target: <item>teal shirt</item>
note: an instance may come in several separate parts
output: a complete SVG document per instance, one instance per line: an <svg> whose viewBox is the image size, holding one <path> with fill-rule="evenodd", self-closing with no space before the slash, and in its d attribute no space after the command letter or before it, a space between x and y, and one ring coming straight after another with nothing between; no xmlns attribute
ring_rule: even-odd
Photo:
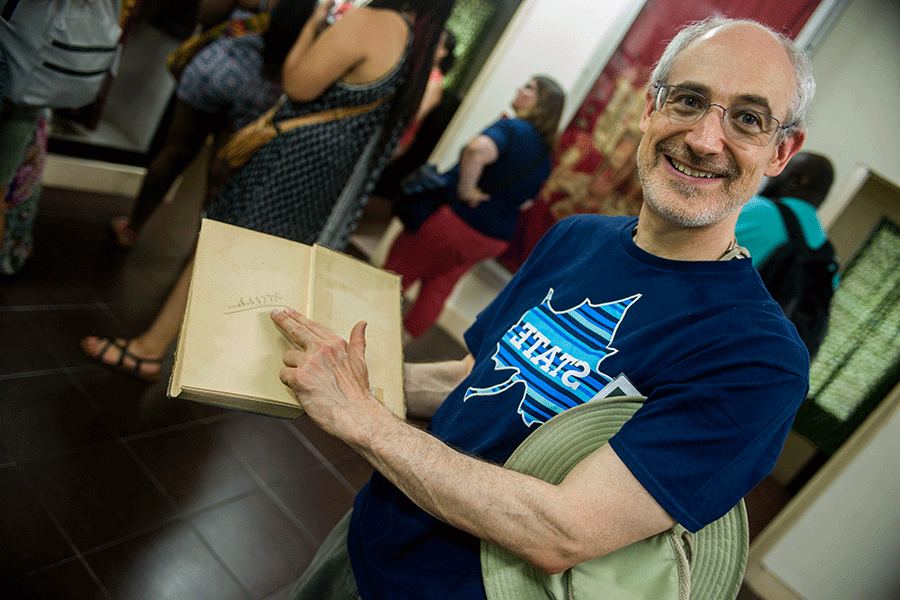
<svg viewBox="0 0 900 600"><path fill-rule="evenodd" d="M749 251L754 267L759 268L778 246L787 241L788 234L780 213L772 201L762 196L754 196L742 209L736 225L736 237L738 243ZM797 217L808 245L814 250L823 245L827 237L818 220L815 207L797 198L782 198L783 203L788 206Z"/></svg>
<svg viewBox="0 0 900 600"><path fill-rule="evenodd" d="M760 196L754 196L742 209L736 225L736 238L739 245L747 249L750 254L753 266L759 269L774 251L774 250L788 240L788 233L778 209L770 199ZM827 236L818 220L815 207L804 201L796 198L785 197L781 199L797 217L808 245L813 249L817 249L825 243ZM839 278L836 274L834 283L837 287Z"/></svg>

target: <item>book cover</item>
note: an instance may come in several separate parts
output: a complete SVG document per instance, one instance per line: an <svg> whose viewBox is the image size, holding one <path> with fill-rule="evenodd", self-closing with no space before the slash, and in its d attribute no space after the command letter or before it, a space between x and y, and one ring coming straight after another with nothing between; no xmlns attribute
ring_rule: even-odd
<svg viewBox="0 0 900 600"><path fill-rule="evenodd" d="M270 319L270 311L290 305L347 340L354 324L362 320L368 322L366 356L372 393L398 417L406 418L403 396L400 277L349 256L318 245L311 246L203 218L198 240L187 305L176 349L175 363L168 391L169 396L288 419L298 418L304 412L290 390L279 380L283 354L293 346Z"/></svg>

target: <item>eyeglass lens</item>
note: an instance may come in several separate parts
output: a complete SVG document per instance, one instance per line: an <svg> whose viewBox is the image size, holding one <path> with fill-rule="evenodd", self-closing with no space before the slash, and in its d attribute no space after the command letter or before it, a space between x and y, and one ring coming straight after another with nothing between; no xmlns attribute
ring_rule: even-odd
<svg viewBox="0 0 900 600"><path fill-rule="evenodd" d="M779 127L779 121L771 116L748 108L733 106L725 108L718 105L714 105L702 94L681 87L665 84L657 84L658 90L656 109L667 117L684 122L693 122L704 116L711 106L717 106L724 111L723 121L725 133L732 138L752 145L765 146L770 143Z"/></svg>

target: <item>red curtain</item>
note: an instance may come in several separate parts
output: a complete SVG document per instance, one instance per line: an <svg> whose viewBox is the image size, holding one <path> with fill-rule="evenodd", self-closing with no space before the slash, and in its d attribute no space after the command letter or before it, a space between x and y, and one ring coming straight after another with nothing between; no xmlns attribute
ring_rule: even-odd
<svg viewBox="0 0 900 600"><path fill-rule="evenodd" d="M554 154L554 168L533 206L522 213L509 248L498 260L513 272L519 268L542 235L558 220L572 214L593 213L612 215L638 215L642 200L641 188L637 178L635 156L640 137L638 123L644 103L646 84L653 67L669 41L683 24L716 15L738 18L752 18L795 38L821 0L648 0L628 32L561 137Z"/></svg>

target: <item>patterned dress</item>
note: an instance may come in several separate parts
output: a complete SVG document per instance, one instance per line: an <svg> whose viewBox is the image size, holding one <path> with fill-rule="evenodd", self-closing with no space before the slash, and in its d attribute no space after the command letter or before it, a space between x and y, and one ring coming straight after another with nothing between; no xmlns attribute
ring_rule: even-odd
<svg viewBox="0 0 900 600"><path fill-rule="evenodd" d="M201 50L185 67L179 79L176 93L180 99L195 109L211 113L224 113L228 115L230 127L236 130L248 124L275 104L282 92L279 73L265 74L263 56L265 44L262 34L247 34L243 36L217 39ZM231 13L229 19L246 18L252 16L251 12L239 9Z"/></svg>
<svg viewBox="0 0 900 600"><path fill-rule="evenodd" d="M336 249L342 249L359 218L366 195L385 162L385 152L380 147L368 161L362 174L353 171L369 143L379 136L391 103L386 101L373 110L354 116L286 131L258 151L228 182L206 210L209 218L307 244L318 241ZM275 116L276 123L281 120L335 108L365 105L395 93L403 82L405 64L410 48L409 42L403 57L390 72L376 82L359 86L337 81L316 99L305 104L286 101ZM336 227L328 219L339 199L342 203L340 222ZM336 232L323 240L320 234L327 223Z"/></svg>

